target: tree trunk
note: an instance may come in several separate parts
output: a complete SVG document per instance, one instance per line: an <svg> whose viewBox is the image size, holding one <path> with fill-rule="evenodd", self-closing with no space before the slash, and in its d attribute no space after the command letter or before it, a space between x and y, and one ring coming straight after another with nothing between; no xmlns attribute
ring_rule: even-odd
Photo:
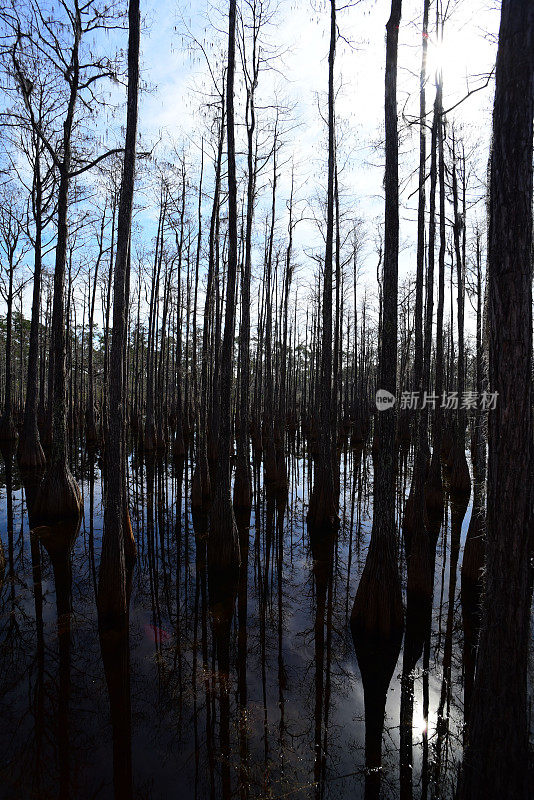
<svg viewBox="0 0 534 800"><path fill-rule="evenodd" d="M101 223L99 245L99 253L95 264L95 268L93 278L93 288L90 301L89 318L88 353L88 395L86 409L85 429L87 445L90 447L96 445L98 438L96 423L96 414L94 394L93 341L95 303L99 266L102 258L104 247L104 235L106 216L106 209L104 209ZM89 278L89 292L91 282Z"/></svg>
<svg viewBox="0 0 534 800"><path fill-rule="evenodd" d="M35 227L33 293L31 318L26 391L26 399L24 411L24 421L17 451L17 459L20 467L25 469L45 466L45 457L41 446L37 421L39 337L40 305L41 295L42 243L42 185L40 167L40 142L34 133L35 144L34 185L34 195L33 200Z"/></svg>
<svg viewBox="0 0 534 800"><path fill-rule="evenodd" d="M240 376L239 410L236 431L236 444L237 458L234 491L234 506L250 514L252 506L252 482L250 466L249 445L250 368L250 294L252 251L252 233L254 214L256 175L256 165L254 157L253 139L256 125L255 108L255 91L257 84L259 68L256 27L254 27L253 36L252 65L252 73L247 86L246 121L247 135L247 199L244 266L242 275L240 344L239 348Z"/></svg>
<svg viewBox="0 0 534 800"><path fill-rule="evenodd" d="M400 652L404 620L400 578L397 560L397 543L395 513L395 411L392 407L379 411L377 420L379 445L374 464L373 523L369 550L352 609L350 624L363 682L366 720L366 800L379 797L380 785L381 741L387 690ZM385 221L382 328L379 363L379 388L396 395L397 342L398 249L399 239L397 103L396 96L398 37L401 14L401 0L392 0L391 13L386 29L385 118L386 141L385 196Z"/></svg>
<svg viewBox="0 0 534 800"><path fill-rule="evenodd" d="M110 700L114 737L114 778L115 798L132 798L132 776L131 747L127 736L131 730L130 717L129 652L128 640L129 602L132 575L135 558L135 544L130 523L126 494L125 432L124 425L125 399L124 394L127 321L129 298L130 242L135 170L138 103L140 27L139 0L129 0L128 82L127 116L124 163L118 217L113 306L113 328L110 358L109 414L105 453L105 473L104 526L97 598L100 639Z"/></svg>
<svg viewBox="0 0 534 800"><path fill-rule="evenodd" d="M235 317L235 297L237 266L237 189L234 120L235 33L236 27L236 0L230 0L229 7L228 63L226 100L228 167L228 251L226 307L220 369L219 398L218 455L208 543L208 563L215 565L222 571L237 569L239 562L239 546L238 533L232 505L230 463L232 440L232 392L233 348Z"/></svg>
<svg viewBox="0 0 534 800"><path fill-rule="evenodd" d="M337 529L339 522L337 514L338 500L336 493L334 479L334 459L335 451L333 437L336 425L332 412L332 282L333 260L334 218L335 139L334 94L334 67L337 33L335 0L331 0L328 88L328 174L326 242L324 266L322 309L322 329L320 383L320 454L315 471L313 488L310 496L307 520L310 535L327 536Z"/></svg>
<svg viewBox="0 0 534 800"><path fill-rule="evenodd" d="M13 420L12 401L12 333L13 299L13 278L14 268L13 257L14 253L8 252L8 283L7 302L5 356L5 378L4 409L2 417L0 420L0 441L9 442L14 442L16 438L16 432Z"/></svg>
<svg viewBox="0 0 534 800"><path fill-rule="evenodd" d="M43 523L77 518L81 512L81 497L79 488L69 469L67 461L67 443L65 323L64 293L68 238L68 211L71 155L71 141L79 79L79 62L78 58L81 32L80 13L78 9L76 13L74 40L72 48L72 66L69 79L70 91L67 112L63 127L63 158L61 163L57 205L57 237L55 261L52 320L51 357L53 364L52 431L52 445L46 471L34 505L34 516Z"/></svg>
<svg viewBox="0 0 534 800"><path fill-rule="evenodd" d="M527 664L530 625L532 522L532 392L531 388L532 310L532 224L534 80L534 4L503 0L497 57L490 178L488 268L489 379L491 392L498 392L496 408L489 413L489 446L485 580L482 624L466 752L459 797L464 800L495 798L521 800L528 797Z"/></svg>

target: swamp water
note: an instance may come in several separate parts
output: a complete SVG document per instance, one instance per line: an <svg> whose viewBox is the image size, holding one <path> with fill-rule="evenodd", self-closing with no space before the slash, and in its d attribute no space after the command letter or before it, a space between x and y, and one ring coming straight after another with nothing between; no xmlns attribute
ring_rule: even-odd
<svg viewBox="0 0 534 800"><path fill-rule="evenodd" d="M372 512L372 470L370 453L355 454L348 450L341 457L340 528L329 563L313 561L305 523L311 464L301 452L289 457L289 496L285 509L262 486L262 469L254 468L254 504L249 530L240 530L242 563L232 608L223 628L213 626L203 540L195 536L190 511L191 466L130 456L128 484L130 516L138 550L130 605L129 652L131 723L119 731L126 749L131 741L134 798L156 800L160 798L364 798L365 721L362 685L348 620L368 547ZM9 800L113 798L113 739L108 692L100 648L95 600L103 521L102 482L98 456L79 449L72 467L83 493L84 516L71 552L72 613L58 617L56 602L65 587L59 587L48 552L29 529L25 491L14 461L0 461L0 532L6 566L0 592L0 796ZM461 755L463 708L460 585L461 548L453 613L451 681L442 684L449 595L450 512L448 505L437 545L429 671L425 674L421 658L414 673L413 742L413 793L415 797L452 797ZM392 799L400 795L399 742L402 650L388 692L383 734L381 796ZM398 504L409 488L410 476L400 474ZM462 549L471 511L470 504L462 526ZM423 691L429 698L428 722L423 714ZM404 586L406 581L405 558L401 559Z"/></svg>

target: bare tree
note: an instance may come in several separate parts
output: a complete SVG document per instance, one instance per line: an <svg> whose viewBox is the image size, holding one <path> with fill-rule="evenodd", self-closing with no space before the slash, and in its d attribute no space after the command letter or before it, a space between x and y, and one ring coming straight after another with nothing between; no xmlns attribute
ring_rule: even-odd
<svg viewBox="0 0 534 800"><path fill-rule="evenodd" d="M128 81L127 115L124 160L118 217L113 300L113 328L110 359L109 413L105 452L105 473L104 527L97 596L100 638L109 692L113 727L115 797L132 798L132 775L130 731L129 645L128 640L129 609L132 575L136 552L130 521L126 494L125 411L127 314L129 303L131 228L135 173L139 80L140 20L139 0L129 0Z"/></svg>
<svg viewBox="0 0 534 800"><path fill-rule="evenodd" d="M373 523L369 550L354 602L350 623L364 687L366 719L366 798L378 797L380 784L381 744L386 695L400 650L404 623L404 613L396 548L395 491L395 412L394 407L379 411L375 436L377 443L374 460L374 478ZM386 134L384 267L383 272L383 294L379 364L379 388L395 395L397 362L397 308L398 286L399 216L397 107L397 68L398 36L401 14L401 0L392 0L390 17L386 26L385 121Z"/></svg>
<svg viewBox="0 0 534 800"><path fill-rule="evenodd" d="M91 168L118 149L103 153L95 158L88 158L80 148L73 147L73 138L79 118L78 105L82 104L86 112L95 113L97 98L95 91L101 79L116 78L116 70L109 58L92 58L89 50L84 45L84 38L94 30L106 28L116 18L114 8L101 8L95 0L80 6L76 0L70 4L64 4L60 11L65 18L55 20L45 15L37 4L30 4L28 19L22 19L13 12L6 15L6 21L12 31L14 41L11 50L13 69L19 85L25 88L25 102L32 127L46 148L59 173L56 226L57 232L55 258L51 348L53 352L52 446L43 481L35 501L34 511L37 519L46 522L78 517L81 509L80 491L67 465L66 368L64 291L67 260L69 227L69 190L72 179ZM26 73L25 48L32 48L36 36L41 57L65 84L63 108L57 112L63 119L62 131L57 142L50 141L39 124L39 117L34 108L33 83Z"/></svg>
<svg viewBox="0 0 534 800"><path fill-rule="evenodd" d="M23 240L22 211L19 200L7 182L4 186L5 191L0 207L0 266L2 281L0 285L0 293L6 303L7 310L6 321L6 340L5 385L3 414L0 420L0 440L8 442L15 442L16 432L13 417L13 406L12 343L12 328L14 293L14 279L16 270L20 265L28 246Z"/></svg>
<svg viewBox="0 0 534 800"><path fill-rule="evenodd" d="M226 306L220 368L219 397L215 399L219 407L218 454L214 493L212 504L208 545L208 558L214 567L233 570L239 563L239 541L232 503L231 488L230 461L232 442L232 384L235 314L235 302L238 252L237 225L237 194L234 109L236 14L236 0L230 0L229 7L227 87L226 96L226 118L228 161L228 256L226 294Z"/></svg>
<svg viewBox="0 0 534 800"><path fill-rule="evenodd" d="M328 175L326 232L323 280L321 358L319 391L320 395L320 456L317 463L313 486L309 501L307 521L311 536L321 537L330 535L336 530L339 523L337 512L338 500L334 478L334 466L336 421L333 417L332 388L332 344L333 340L332 305L333 254L334 240L334 198L335 154L334 67L337 35L336 10L336 0L330 0L330 40L328 60Z"/></svg>

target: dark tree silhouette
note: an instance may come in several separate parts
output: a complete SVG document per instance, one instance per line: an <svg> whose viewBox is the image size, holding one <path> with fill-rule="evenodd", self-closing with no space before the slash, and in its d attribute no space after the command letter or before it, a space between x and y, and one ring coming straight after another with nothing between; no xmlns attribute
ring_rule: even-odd
<svg viewBox="0 0 534 800"><path fill-rule="evenodd" d="M331 535L336 529L339 522L337 514L338 501L334 478L334 465L336 421L333 417L332 388L332 351L333 339L332 306L333 251L334 239L334 188L335 162L334 67L337 35L336 12L336 0L330 0L330 41L328 61L328 167L327 218L322 301L322 330L319 393L320 398L319 407L320 412L319 439L320 452L310 498L307 519L310 535Z"/></svg>
<svg viewBox="0 0 534 800"><path fill-rule="evenodd" d="M237 193L234 112L235 56L236 44L236 0L229 0L228 58L226 104L227 143L228 151L228 252L226 304L221 360L219 395L215 399L219 407L219 420L217 462L214 494L212 505L208 546L208 562L221 568L233 570L239 563L239 541L232 503L231 488L230 459L232 444L232 393L233 349L235 318L235 301L238 251L237 220Z"/></svg>
<svg viewBox="0 0 534 800"><path fill-rule="evenodd" d="M488 276L489 390L498 393L497 407L489 413L489 431L485 579L482 623L463 772L459 795L462 800L495 798L521 800L528 797L527 664L531 594L532 513L532 218L534 83L534 4L503 0L497 56L489 196Z"/></svg>
<svg viewBox="0 0 534 800"><path fill-rule="evenodd" d="M131 748L129 739L130 723L129 648L128 640L129 606L132 574L135 557L135 544L132 533L126 495L126 459L124 435L124 403L127 312L129 302L130 242L135 172L138 105L140 30L139 0L130 0L129 7L128 80L127 115L124 161L118 218L113 301L113 327L109 371L110 378L108 427L106 438L104 473L105 484L104 525L97 597L100 639L109 693L113 728L114 756L114 785L116 798L132 798L132 777Z"/></svg>
<svg viewBox="0 0 534 800"><path fill-rule="evenodd" d="M398 658L403 634L404 617L398 561L395 513L395 410L391 408L379 412L375 437L378 446L374 458L374 507L372 533L366 561L355 598L350 621L351 629L364 686L366 722L366 798L378 798L380 786L381 742L387 690ZM385 224L382 323L379 362L379 388L396 395L397 343L398 250L399 245L398 164L397 103L396 95L397 73L398 33L401 15L401 0L392 0L391 12L386 29L385 117L386 139L385 198Z"/></svg>

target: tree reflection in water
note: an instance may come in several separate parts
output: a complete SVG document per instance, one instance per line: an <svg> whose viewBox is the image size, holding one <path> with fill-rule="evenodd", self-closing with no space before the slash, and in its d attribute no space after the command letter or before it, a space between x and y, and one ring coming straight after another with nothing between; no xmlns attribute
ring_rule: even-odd
<svg viewBox="0 0 534 800"><path fill-rule="evenodd" d="M137 556L132 582L128 635L112 642L99 638L95 593L102 537L102 478L98 457L79 449L75 474L83 491L85 512L79 535L75 527L51 529L32 525L31 505L39 476L20 476L8 452L2 463L2 549L6 562L0 597L0 694L3 798L93 798L117 796L151 798L255 798L270 797L363 798L365 787L365 729L363 689L348 623L350 604L365 562L370 535L372 470L369 449L345 444L341 459L340 528L329 540L310 547L305 522L311 463L295 438L287 464L288 488L266 487L256 458L253 463L253 513L236 512L242 562L229 574L207 560L208 517L199 509L192 515L190 497L192 466L190 459L129 456L128 498ZM462 702L459 588L450 578L450 553L460 564L471 507L462 520L453 506L453 548L448 524L437 535L433 615L408 598L407 638L387 692L382 741L381 797L419 796L425 769L429 777L426 788L443 797L452 796L462 744ZM428 734L424 731L424 692L428 693ZM428 672L423 669L425 641L429 642Z"/></svg>

